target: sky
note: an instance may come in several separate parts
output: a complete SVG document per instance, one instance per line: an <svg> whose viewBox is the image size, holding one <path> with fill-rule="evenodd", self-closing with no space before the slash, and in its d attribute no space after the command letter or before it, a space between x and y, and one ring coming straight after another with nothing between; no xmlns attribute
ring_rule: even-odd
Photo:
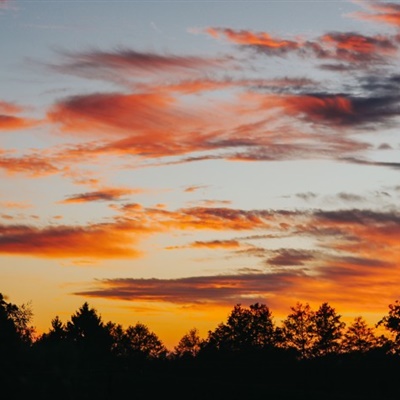
<svg viewBox="0 0 400 400"><path fill-rule="evenodd" d="M316 308L326 301L348 322L360 315L373 324L388 312L388 305L400 298L400 71L400 2L368 1L224 1L57 1L0 0L0 292L15 304L30 304L34 315L32 322L38 333L47 332L55 315L65 322L86 302L97 310L104 322L112 321L126 327L142 322L171 349L191 329L196 327L203 338L225 320L234 305L267 304L277 325L298 301Z"/></svg>

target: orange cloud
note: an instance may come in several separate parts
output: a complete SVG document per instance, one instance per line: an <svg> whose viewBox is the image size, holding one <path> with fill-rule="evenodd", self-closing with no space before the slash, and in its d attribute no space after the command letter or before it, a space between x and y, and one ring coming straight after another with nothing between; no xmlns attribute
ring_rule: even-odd
<svg viewBox="0 0 400 400"><path fill-rule="evenodd" d="M53 165L52 161L47 159L43 156L37 155L29 155L18 157L2 156L0 152L0 169L4 169L8 174L23 173L35 177L45 176L45 175L57 173L62 170L54 165Z"/></svg>
<svg viewBox="0 0 400 400"><path fill-rule="evenodd" d="M397 51L399 47L399 40L397 36L386 36L382 35L370 36L363 35L352 32L342 33L328 33L314 40L286 40L271 37L267 32L255 32L243 30L235 30L224 28L208 28L204 31L215 38L222 36L231 42L239 45L253 49L260 53L264 53L268 55L285 55L290 52L295 53L301 57L315 57L318 59L327 59L354 64L353 67L363 68L367 68L370 63L385 63L385 57L394 55Z"/></svg>
<svg viewBox="0 0 400 400"><path fill-rule="evenodd" d="M85 257L100 259L115 258L135 258L142 254L133 246L138 239L138 233L143 234L147 230L134 223L120 222L118 223L96 224L83 227L77 226L53 226L42 228L24 225L0 225L0 254L13 254L35 256L39 257L60 258Z"/></svg>
<svg viewBox="0 0 400 400"><path fill-rule="evenodd" d="M0 207L4 208L15 209L24 209L32 207L29 203L25 202L18 202L2 201L4 202L0 202Z"/></svg>
<svg viewBox="0 0 400 400"><path fill-rule="evenodd" d="M98 94L75 96L60 102L49 111L48 115L49 119L52 123L61 125L63 130L69 132L102 132L108 135L112 135L124 133L127 131L138 133L156 128L159 128L160 124L167 121L170 117L167 111L175 101L171 96L165 94L147 93L125 95L118 93L113 94Z"/></svg>
<svg viewBox="0 0 400 400"><path fill-rule="evenodd" d="M96 191L84 193L79 194L70 196L65 200L61 201L61 203L80 203L98 201L118 201L123 200L123 197L131 194L143 192L139 189L115 188L104 188L104 189Z"/></svg>
<svg viewBox="0 0 400 400"><path fill-rule="evenodd" d="M299 43L293 41L276 38L271 37L268 33L260 32L255 33L250 31L242 30L235 30L228 28L214 28L210 27L204 31L215 38L222 36L231 42L241 45L258 46L273 52L282 53L299 48Z"/></svg>
<svg viewBox="0 0 400 400"><path fill-rule="evenodd" d="M321 58L330 58L351 63L374 62L385 62L386 57L394 56L398 52L399 44L396 37L380 35L369 36L358 34L352 32L348 33L335 33L324 34L319 41L322 45L321 50L319 54ZM332 46L333 50L329 51Z"/></svg>
<svg viewBox="0 0 400 400"><path fill-rule="evenodd" d="M17 116L14 114L18 114L24 111L24 108L17 105L16 104L3 101L0 101L0 130L16 130L33 127L33 126L38 125L39 121L27 118Z"/></svg>
<svg viewBox="0 0 400 400"><path fill-rule="evenodd" d="M225 248L230 249L237 248L241 246L240 242L236 240L214 240L212 241L196 241L191 244L190 247L195 248Z"/></svg>
<svg viewBox="0 0 400 400"><path fill-rule="evenodd" d="M371 11L372 12L356 12L350 15L356 18L366 20L378 22L399 27L400 25L400 4L396 3L384 2L380 2L360 1L359 3Z"/></svg>
<svg viewBox="0 0 400 400"><path fill-rule="evenodd" d="M189 186L184 189L184 192L189 193L194 192L198 190L207 188L209 186L207 185L196 185L192 186Z"/></svg>
<svg viewBox="0 0 400 400"><path fill-rule="evenodd" d="M146 209L146 217L151 216L152 219L157 220L160 225L169 228L177 228L185 230L189 229L202 230L215 230L219 231L226 230L251 230L259 228L266 228L271 215L266 211L249 211L219 207L219 208L195 207L178 210L175 212L165 210L151 209Z"/></svg>
<svg viewBox="0 0 400 400"><path fill-rule="evenodd" d="M182 248L193 247L220 248L231 249L237 255L253 256L264 260L264 268L255 270L250 274L243 271L234 275L230 274L166 280L148 279L120 279L97 282L94 289L79 293L86 296L105 297L191 304L233 304L238 302L245 304L255 301L266 302L280 313L297 301L306 301L317 306L322 298L348 312L358 308L370 313L381 313L397 294L397 289L400 282L400 271L398 267L400 259L400 216L394 212L377 212L370 210L354 210L331 211L309 210L304 212L272 210L268 212L270 223L263 225L263 230L271 234L253 236L257 240L290 236L297 237L306 235L316 240L317 246L312 249L302 249L282 248L273 250L256 247L236 252L241 242L237 240L219 240L204 242L194 242ZM231 219L237 219L237 214L246 215L245 211L231 210ZM217 212L214 208L209 214L229 215L228 211ZM186 214L202 215L196 209ZM261 225L254 224L252 229L259 230ZM246 237L245 241L251 241L253 237ZM197 229L196 225L190 224L192 229ZM216 230L216 225L208 224ZM252 211L248 216L257 213Z"/></svg>

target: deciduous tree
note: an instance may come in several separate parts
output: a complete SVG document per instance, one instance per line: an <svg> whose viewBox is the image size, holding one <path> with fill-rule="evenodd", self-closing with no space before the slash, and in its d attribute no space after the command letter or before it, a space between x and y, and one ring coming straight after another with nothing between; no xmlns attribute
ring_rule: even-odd
<svg viewBox="0 0 400 400"><path fill-rule="evenodd" d="M192 328L189 332L182 337L174 348L173 355L178 358L187 357L193 357L197 356L202 347L203 341L200 337L199 333L197 328Z"/></svg>
<svg viewBox="0 0 400 400"><path fill-rule="evenodd" d="M357 316L354 320L352 324L348 327L344 335L342 343L342 348L344 352L351 353L355 352L358 353L365 353L371 350L377 346L378 340L374 333L374 329L368 325L366 321L361 316Z"/></svg>
<svg viewBox="0 0 400 400"><path fill-rule="evenodd" d="M291 307L292 313L288 315L286 319L282 323L282 331L284 343L284 346L296 350L298 353L300 358L304 358L311 357L313 353L313 348L317 339L314 313L308 303L304 304L297 302L295 306Z"/></svg>

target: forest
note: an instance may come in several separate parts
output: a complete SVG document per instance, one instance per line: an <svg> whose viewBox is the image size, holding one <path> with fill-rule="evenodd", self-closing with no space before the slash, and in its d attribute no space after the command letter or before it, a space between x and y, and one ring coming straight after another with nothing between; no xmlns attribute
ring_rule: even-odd
<svg viewBox="0 0 400 400"><path fill-rule="evenodd" d="M0 292L0 399L25 399L29 396L42 399L115 399L123 397L128 399L170 397L179 399L400 399L400 304L397 300L388 305L388 311L375 326L370 326L361 315L347 326L335 309L326 302L314 311L309 304L298 303L291 307L291 313L279 324L275 324L273 313L267 305L256 303L246 307L239 304L234 305L226 320L208 333L206 338L201 338L196 327L187 332L172 350L168 350L158 336L145 325L140 323L125 328L116 323L103 321L100 313L86 302L65 323L55 316L48 331L40 335L35 335L35 329L31 324L33 313L29 304L16 305L10 302ZM378 335L378 326L383 333Z"/></svg>

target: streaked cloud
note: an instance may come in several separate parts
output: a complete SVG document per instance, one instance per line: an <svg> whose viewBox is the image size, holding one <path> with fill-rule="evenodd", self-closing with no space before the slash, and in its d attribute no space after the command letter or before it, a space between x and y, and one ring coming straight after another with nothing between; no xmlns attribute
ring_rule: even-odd
<svg viewBox="0 0 400 400"><path fill-rule="evenodd" d="M77 295L88 297L112 298L116 299L167 302L182 304L221 304L230 305L240 302L248 296L252 296L252 299L262 299L269 290L278 290L283 291L289 289L294 283L300 274L280 273L275 275L267 274L245 274L213 276L202 276L177 279L109 279L99 281L96 288L86 291L76 292Z"/></svg>
<svg viewBox="0 0 400 400"><path fill-rule="evenodd" d="M40 228L27 225L0 225L0 254L32 256L50 258L68 258L85 257L99 259L137 258L142 254L135 247L135 234L144 233L145 229L134 223L108 223L83 226L69 226L63 225Z"/></svg>
<svg viewBox="0 0 400 400"><path fill-rule="evenodd" d="M69 196L64 200L60 203L79 203L101 201L120 201L124 200L124 197L133 194L143 192L139 189L117 188L105 188L101 190L83 193Z"/></svg>
<svg viewBox="0 0 400 400"><path fill-rule="evenodd" d="M364 1L358 1L356 2L368 10L369 11L360 11L350 14L351 17L375 22L387 24L391 26L398 27L400 26L400 4L393 2Z"/></svg>
<svg viewBox="0 0 400 400"><path fill-rule="evenodd" d="M18 115L22 113L26 110L24 108L16 104L4 101L0 101L0 130L7 131L23 129L32 127L37 125L41 122L33 119L21 116Z"/></svg>
<svg viewBox="0 0 400 400"><path fill-rule="evenodd" d="M313 57L318 60L332 60L338 63L347 63L353 67L364 69L375 64L385 64L387 58L392 58L398 53L400 42L398 35L377 35L373 36L365 35L355 32L329 32L321 36L314 39L307 39L299 37L288 39L273 37L268 32L256 32L248 30L234 30L230 28L209 27L203 31L215 38L223 38L245 49L251 49L259 53L271 56L284 56L293 53L301 57ZM322 65L323 68L327 67Z"/></svg>
<svg viewBox="0 0 400 400"><path fill-rule="evenodd" d="M61 59L58 63L48 64L47 66L54 71L61 73L79 76L90 79L96 79L112 81L124 85L128 85L141 79L158 78L168 75L184 77L184 76L191 77L195 74L199 75L208 70L219 68L229 64L231 60L227 58L216 58L185 55L163 54L152 52L145 52L127 48L117 48L111 51L104 51L97 49L79 52L59 51L58 53Z"/></svg>

